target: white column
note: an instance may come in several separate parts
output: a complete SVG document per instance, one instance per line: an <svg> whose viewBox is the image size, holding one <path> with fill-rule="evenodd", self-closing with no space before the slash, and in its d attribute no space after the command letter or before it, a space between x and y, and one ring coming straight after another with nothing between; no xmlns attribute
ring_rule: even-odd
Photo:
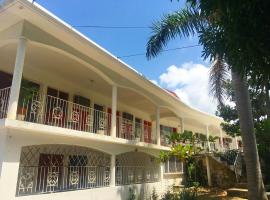
<svg viewBox="0 0 270 200"><path fill-rule="evenodd" d="M237 136L234 137L235 143L235 148L238 149L239 149L238 143Z"/></svg>
<svg viewBox="0 0 270 200"><path fill-rule="evenodd" d="M223 133L221 127L220 130L220 139L221 151L224 151L223 136Z"/></svg>
<svg viewBox="0 0 270 200"><path fill-rule="evenodd" d="M210 126L206 125L206 131L207 139L207 143L209 151L212 149L210 149L211 145L210 147L209 136L209 127Z"/></svg>
<svg viewBox="0 0 270 200"><path fill-rule="evenodd" d="M19 40L17 48L17 52L16 57L14 69L12 82L10 94L9 104L8 109L7 118L10 119L16 120L17 110L19 98L21 82L22 80L23 69L25 57L26 50L26 46L27 42L25 38L21 37Z"/></svg>
<svg viewBox="0 0 270 200"><path fill-rule="evenodd" d="M206 164L207 172L208 186L212 186L211 173L210 168L210 164L208 155L206 155Z"/></svg>
<svg viewBox="0 0 270 200"><path fill-rule="evenodd" d="M184 124L184 118L181 118L181 133L183 133L185 129Z"/></svg>
<svg viewBox="0 0 270 200"><path fill-rule="evenodd" d="M156 112L156 131L157 145L160 145L161 143L161 142L160 139L161 141L160 134L160 109L161 108L157 107Z"/></svg>
<svg viewBox="0 0 270 200"><path fill-rule="evenodd" d="M116 117L117 113L117 87L118 86L114 85L112 87L112 107L111 122L111 136L115 138L116 136L116 125L117 119L116 120L117 115Z"/></svg>
<svg viewBox="0 0 270 200"><path fill-rule="evenodd" d="M110 181L110 186L115 186L115 178L116 168L115 163L116 165L115 160L116 155L115 157L115 155L111 155L111 163L110 170L111 168Z"/></svg>

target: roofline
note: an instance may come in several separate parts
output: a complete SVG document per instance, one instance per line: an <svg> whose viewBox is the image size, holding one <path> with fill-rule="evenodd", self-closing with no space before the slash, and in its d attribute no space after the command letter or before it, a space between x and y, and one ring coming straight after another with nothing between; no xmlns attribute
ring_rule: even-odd
<svg viewBox="0 0 270 200"><path fill-rule="evenodd" d="M92 40L72 26L61 19L42 6L36 2L32 3L32 0L4 0L2 4L4 4L4 7L9 7L11 3L13 4L17 2L19 2L25 4L30 8L35 9L42 15L46 15L54 20L54 22L63 27L60 28L66 28L71 33L76 35L74 36L79 36L79 39L81 39L85 40L96 48L100 50L108 56L118 62L126 69L139 76L143 81L147 81L148 85L150 82L150 84L163 92L169 97L178 102L181 103L188 108L207 116L223 121L223 118L214 115L200 110L199 109L185 103L179 99L169 93L166 89L162 88L158 85L155 84L148 79L142 74L128 64L123 61L101 46Z"/></svg>

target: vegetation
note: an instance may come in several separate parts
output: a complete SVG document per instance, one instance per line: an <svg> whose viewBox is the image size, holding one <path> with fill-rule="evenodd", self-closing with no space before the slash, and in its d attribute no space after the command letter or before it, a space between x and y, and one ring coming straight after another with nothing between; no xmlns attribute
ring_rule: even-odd
<svg viewBox="0 0 270 200"><path fill-rule="evenodd" d="M239 118L240 130L243 142L248 183L248 193L249 199L267 199L262 179L253 121L253 115L251 107L250 95L248 89L247 76L263 77L262 80L269 80L267 78L270 73L270 44L267 40L270 32L270 23L268 14L270 6L270 2L262 0L239 1L231 0L226 1L218 0L213 1L193 0L187 0L186 8L171 14L166 15L152 26L153 33L148 42L146 55L149 59L158 55L170 40L178 37L187 37L196 33L198 34L200 44L203 46L203 50L202 55L205 59L209 58L213 63L210 76L211 86L211 91L218 100L221 105L223 104L224 86L229 70L231 72L237 112Z"/></svg>
<svg viewBox="0 0 270 200"><path fill-rule="evenodd" d="M177 193L172 193L169 191L167 191L164 195L161 200L197 200L198 198L197 192L193 190L187 189L183 189L181 192Z"/></svg>

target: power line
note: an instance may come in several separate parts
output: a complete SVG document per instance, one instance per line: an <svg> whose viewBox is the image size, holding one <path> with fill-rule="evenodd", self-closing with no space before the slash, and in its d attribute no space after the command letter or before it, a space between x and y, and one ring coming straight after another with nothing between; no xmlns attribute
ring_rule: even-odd
<svg viewBox="0 0 270 200"><path fill-rule="evenodd" d="M73 25L74 28L90 28L105 29L150 29L150 27L144 26L110 26L94 25Z"/></svg>
<svg viewBox="0 0 270 200"><path fill-rule="evenodd" d="M192 48L197 47L202 45L197 44L199 45L193 45L185 46L174 48L167 49L163 50L161 50L161 52L165 52L178 50ZM130 54L129 55L117 56L118 59L132 57L138 56L142 56L146 55L146 52L142 53Z"/></svg>

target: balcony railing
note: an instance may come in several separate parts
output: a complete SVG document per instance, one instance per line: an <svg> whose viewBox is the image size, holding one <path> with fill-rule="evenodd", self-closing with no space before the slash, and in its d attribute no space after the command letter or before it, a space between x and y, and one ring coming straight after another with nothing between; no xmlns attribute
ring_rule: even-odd
<svg viewBox="0 0 270 200"><path fill-rule="evenodd" d="M36 194L49 193L67 191L75 190L96 188L103 187L108 187L110 184L110 167L102 166L30 166L22 167L22 165L19 169L18 181L17 190L17 196Z"/></svg>
<svg viewBox="0 0 270 200"><path fill-rule="evenodd" d="M6 88L0 89L0 119L6 118L7 116L8 105L10 92L10 87Z"/></svg>
<svg viewBox="0 0 270 200"><path fill-rule="evenodd" d="M18 110L17 119L19 120L42 124L64 128L86 132L95 133L109 136L111 131L111 114L109 113L93 109L89 107L85 106L55 97L48 95L42 95L35 93L26 98L22 98L19 103ZM129 140L135 140L139 142L155 143L151 136L152 129L151 126L144 124L143 122L139 123L127 119L123 117L117 116L117 137Z"/></svg>
<svg viewBox="0 0 270 200"><path fill-rule="evenodd" d="M22 105L18 109L18 118L19 120L37 123L59 127L75 130L86 132L96 133L106 135L110 135L111 115L105 112L96 110L89 107L84 106L68 101L55 97L47 95L42 96L37 93L27 100L25 97L22 101Z"/></svg>
<svg viewBox="0 0 270 200"><path fill-rule="evenodd" d="M160 169L159 167L155 167L135 166L117 166L116 169L116 185L121 185L138 184L145 183L158 182L160 179Z"/></svg>
<svg viewBox="0 0 270 200"><path fill-rule="evenodd" d="M127 119L123 117L117 116L117 137L130 140L134 140L138 142L155 143L153 144L157 143L152 139L151 134L152 136L152 127L142 122L136 122L132 120Z"/></svg>

